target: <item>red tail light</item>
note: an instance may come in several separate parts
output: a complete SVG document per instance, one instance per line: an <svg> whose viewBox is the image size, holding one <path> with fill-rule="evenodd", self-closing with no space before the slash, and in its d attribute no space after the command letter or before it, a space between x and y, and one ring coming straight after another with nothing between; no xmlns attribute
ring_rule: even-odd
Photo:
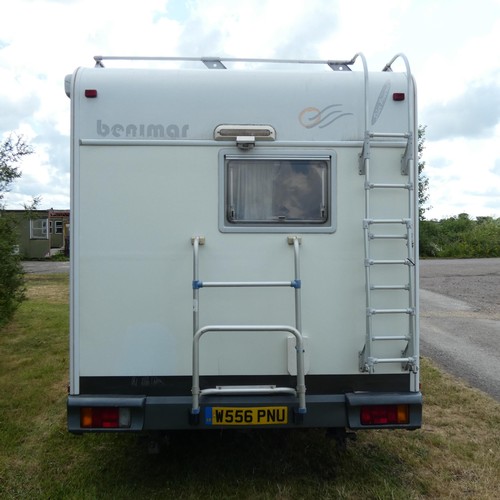
<svg viewBox="0 0 500 500"><path fill-rule="evenodd" d="M80 424L82 428L105 428L109 429L114 428L125 428L130 427L130 409L126 408L104 407L83 407L80 411Z"/></svg>
<svg viewBox="0 0 500 500"><path fill-rule="evenodd" d="M409 423L409 405L376 405L374 406L362 406L361 409L360 419L362 425L384 425L407 424Z"/></svg>

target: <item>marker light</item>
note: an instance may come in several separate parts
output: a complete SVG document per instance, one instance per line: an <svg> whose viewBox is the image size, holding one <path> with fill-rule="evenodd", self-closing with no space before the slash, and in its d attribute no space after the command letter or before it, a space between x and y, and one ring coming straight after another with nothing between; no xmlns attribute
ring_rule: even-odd
<svg viewBox="0 0 500 500"><path fill-rule="evenodd" d="M403 93L393 93L393 100L396 101L404 101L405 99L405 94Z"/></svg>
<svg viewBox="0 0 500 500"><path fill-rule="evenodd" d="M90 98L96 98L97 96L97 90L95 89L86 89L84 93L85 97Z"/></svg>
<svg viewBox="0 0 500 500"><path fill-rule="evenodd" d="M362 406L361 409L360 419L362 425L384 425L407 424L409 423L409 405L375 405L373 406Z"/></svg>

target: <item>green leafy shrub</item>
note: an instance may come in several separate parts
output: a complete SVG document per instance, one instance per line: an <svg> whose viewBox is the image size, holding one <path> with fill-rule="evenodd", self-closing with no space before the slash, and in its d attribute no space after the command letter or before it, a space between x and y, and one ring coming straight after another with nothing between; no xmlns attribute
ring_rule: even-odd
<svg viewBox="0 0 500 500"><path fill-rule="evenodd" d="M24 289L23 271L19 255L15 255L15 245L17 241L16 234L16 227L13 221L8 217L4 215L0 212L0 327L9 321L18 306L24 298Z"/></svg>
<svg viewBox="0 0 500 500"><path fill-rule="evenodd" d="M479 217L475 220L471 219L468 214L463 213L456 216L438 221L434 220L424 220L420 222L420 256L425 257L458 258L469 258L500 257L500 219L495 219L491 217Z"/></svg>
<svg viewBox="0 0 500 500"><path fill-rule="evenodd" d="M17 242L17 228L13 221L4 213L4 196L9 190L12 183L22 175L18 165L24 156L32 154L33 150L24 140L22 136L10 135L0 143L0 327L10 320L14 312L24 297L24 285L22 268L20 258L15 251L15 246Z"/></svg>

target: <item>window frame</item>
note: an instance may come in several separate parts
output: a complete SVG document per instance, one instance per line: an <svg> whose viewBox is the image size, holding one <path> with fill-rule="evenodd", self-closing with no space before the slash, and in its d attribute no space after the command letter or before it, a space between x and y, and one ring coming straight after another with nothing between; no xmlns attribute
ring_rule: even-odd
<svg viewBox="0 0 500 500"><path fill-rule="evenodd" d="M49 218L37 218L35 219L30 219L30 240L49 240Z"/></svg>
<svg viewBox="0 0 500 500"><path fill-rule="evenodd" d="M336 231L337 211L337 164L335 151L323 149L295 149L287 148L279 149L252 150L244 153L235 147L230 149L223 149L219 151L219 231L225 233L332 233ZM326 191L326 203L328 215L325 222L312 221L306 222L266 222L245 221L235 222L229 221L227 216L228 186L226 160L282 160L286 161L295 160L302 161L306 160L327 161L327 169L328 183Z"/></svg>

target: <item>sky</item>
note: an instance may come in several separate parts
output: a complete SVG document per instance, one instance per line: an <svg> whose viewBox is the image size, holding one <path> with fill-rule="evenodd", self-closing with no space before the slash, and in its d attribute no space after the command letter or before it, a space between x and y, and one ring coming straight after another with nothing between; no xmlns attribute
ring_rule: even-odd
<svg viewBox="0 0 500 500"><path fill-rule="evenodd" d="M438 219L467 213L472 217L485 216L500 217L500 0L291 0L17 0L2 3L0 22L0 140L12 133L21 134L36 152L21 163L22 176L6 196L7 209L20 209L34 197L41 197L40 208L66 209L70 207L70 170L69 159L70 101L64 93L64 77L80 66L94 66L94 55L274 58L301 59L350 59L356 52L364 52L370 70L380 70L397 52L406 54L417 83L419 123L425 126L424 174L429 178L427 219Z"/></svg>

